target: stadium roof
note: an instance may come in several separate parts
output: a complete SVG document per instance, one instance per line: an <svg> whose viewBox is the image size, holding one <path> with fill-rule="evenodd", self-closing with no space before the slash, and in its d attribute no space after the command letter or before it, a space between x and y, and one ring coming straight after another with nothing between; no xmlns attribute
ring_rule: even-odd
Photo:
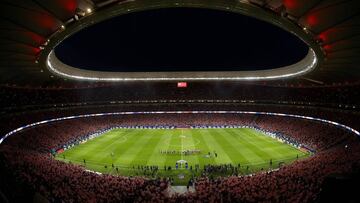
<svg viewBox="0 0 360 203"><path fill-rule="evenodd" d="M119 12L119 8L133 12L137 10L134 5L139 6L146 1L146 5L153 4L155 8L172 6L177 7L185 6L200 7L204 6L204 2L217 2L216 6L222 5L220 9L232 9L227 6L234 4L259 8L271 15L277 15L297 27L302 29L304 35L312 40L307 43L313 43L322 49L325 56L319 67L305 75L291 81L305 81L317 84L352 83L360 81L360 2L356 0L227 0L210 1L198 0L136 0L132 1L106 0L54 0L50 1L44 0L1 0L0 5L0 84L16 84L36 86L51 83L66 83L65 79L52 74L47 68L45 62L47 47L56 42L58 37L69 27L81 29L80 25L95 13L107 11Z"/></svg>

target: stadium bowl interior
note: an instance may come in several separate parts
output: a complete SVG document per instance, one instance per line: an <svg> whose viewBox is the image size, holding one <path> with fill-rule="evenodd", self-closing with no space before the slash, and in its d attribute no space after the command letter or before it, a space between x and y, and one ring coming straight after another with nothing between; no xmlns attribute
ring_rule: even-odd
<svg viewBox="0 0 360 203"><path fill-rule="evenodd" d="M0 4L0 175L0 202L22 202L31 200L35 202L335 202L360 202L356 187L360 177L359 104L360 71L359 66L360 3L355 0L212 0L135 0L131 1L113 0L3 0Z"/></svg>

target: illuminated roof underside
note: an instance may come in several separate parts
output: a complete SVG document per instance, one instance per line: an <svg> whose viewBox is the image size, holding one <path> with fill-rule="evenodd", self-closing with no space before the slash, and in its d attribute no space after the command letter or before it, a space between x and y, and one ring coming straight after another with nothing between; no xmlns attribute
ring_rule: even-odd
<svg viewBox="0 0 360 203"><path fill-rule="evenodd" d="M315 68L317 64L317 59L315 53L311 48L304 59L294 64L278 68L266 70L246 71L226 71L222 72L218 71L200 72L111 72L95 71L80 69L64 64L58 59L53 51L51 51L47 59L47 65L50 71L60 76L71 79L98 81L121 81L152 80L269 80L293 77L305 74Z"/></svg>
<svg viewBox="0 0 360 203"><path fill-rule="evenodd" d="M146 1L137 1L125 2L103 10L97 10L87 17L80 19L77 23L67 26L60 32L53 36L50 42L41 53L40 61L54 74L64 78L79 80L98 81L108 81L165 80L271 80L289 78L302 75L311 71L321 64L323 58L321 49L318 44L314 42L313 37L304 32L303 28L276 14L267 12L256 6L241 2L216 0L210 3L206 0L199 0L195 3L191 2L174 3L171 1L162 1L148 0ZM309 51L305 58L294 64L282 67L264 70L248 71L226 71L192 72L188 71L182 72L112 72L92 71L76 68L63 63L56 56L53 49L65 39L85 28L114 17L132 12L136 12L161 8L171 8L174 7L183 7L204 8L218 10L222 10L252 17L266 22L279 27L297 36L309 46Z"/></svg>
<svg viewBox="0 0 360 203"><path fill-rule="evenodd" d="M2 0L0 8L0 27L1 31L0 38L1 47L0 54L0 84L19 84L33 86L52 83L71 83L71 80L63 80L64 77L53 77L53 71L47 71L47 59L54 47L68 36L92 24L123 14L140 11L146 9L155 9L169 7L197 7L224 10L231 12L238 12L249 16L256 17L280 27L296 35L312 48L317 57L317 66L305 76L313 81L321 81L325 84L345 84L360 80L359 55L360 32L359 21L360 1L333 0L282 0L271 1L265 0L248 0L244 1L212 0L138 0L132 1L110 0L66 0L46 1ZM306 85L308 80L303 80L299 77L287 81L295 84L300 83ZM281 81L274 81L274 84L281 84Z"/></svg>

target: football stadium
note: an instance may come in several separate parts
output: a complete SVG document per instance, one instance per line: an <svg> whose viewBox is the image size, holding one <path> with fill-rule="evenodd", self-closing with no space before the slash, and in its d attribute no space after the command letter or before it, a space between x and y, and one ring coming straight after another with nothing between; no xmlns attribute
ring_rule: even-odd
<svg viewBox="0 0 360 203"><path fill-rule="evenodd" d="M86 0L1 0L0 6L0 202L360 202L357 186L360 180L360 65L360 2L356 0Z"/></svg>

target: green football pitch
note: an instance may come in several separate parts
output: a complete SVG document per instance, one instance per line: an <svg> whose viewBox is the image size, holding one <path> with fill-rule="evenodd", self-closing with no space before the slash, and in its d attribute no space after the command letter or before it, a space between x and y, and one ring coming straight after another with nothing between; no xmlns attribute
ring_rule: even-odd
<svg viewBox="0 0 360 203"><path fill-rule="evenodd" d="M195 165L198 165L201 170L205 165L210 164L214 165L231 164L239 168L239 174L248 174L256 172L260 170L267 170L277 168L282 164L287 164L299 158L309 156L309 154L298 149L292 146L265 135L261 132L248 128L217 128L215 129L114 129L84 143L75 146L56 156L57 159L67 162L82 165L89 170L117 175L164 177L170 177L174 178L175 183L181 184L191 176L195 176L200 175L200 170L195 171ZM141 170L141 166L158 166L159 170L154 174ZM191 154L180 153L187 150L195 150L198 152ZM179 165L179 169L175 169L175 165L179 161L183 163ZM188 162L188 169L185 168L185 162ZM165 166L167 169L171 166L171 170L164 170Z"/></svg>

